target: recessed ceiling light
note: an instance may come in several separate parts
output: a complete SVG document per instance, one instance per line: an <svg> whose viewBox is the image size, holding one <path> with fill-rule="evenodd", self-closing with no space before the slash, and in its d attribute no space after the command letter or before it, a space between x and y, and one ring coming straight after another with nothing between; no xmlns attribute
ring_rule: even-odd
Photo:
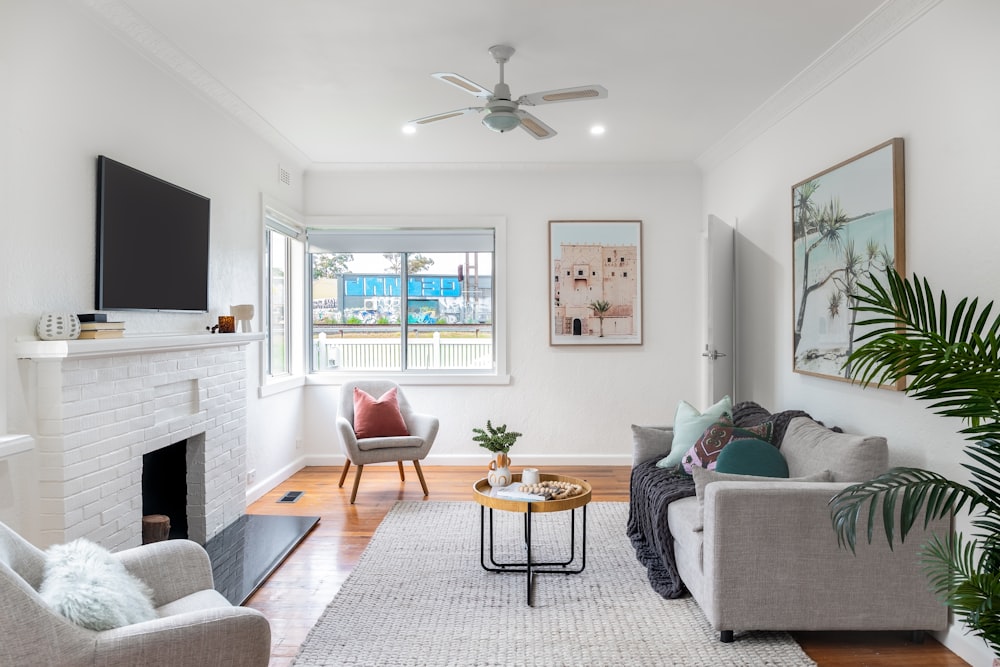
<svg viewBox="0 0 1000 667"><path fill-rule="evenodd" d="M417 130L414 124L408 123L402 127L402 131L404 134L411 135L415 134Z"/></svg>
<svg viewBox="0 0 1000 667"><path fill-rule="evenodd" d="M590 134L597 136L603 135L605 132L605 127L602 125L595 125L590 128Z"/></svg>

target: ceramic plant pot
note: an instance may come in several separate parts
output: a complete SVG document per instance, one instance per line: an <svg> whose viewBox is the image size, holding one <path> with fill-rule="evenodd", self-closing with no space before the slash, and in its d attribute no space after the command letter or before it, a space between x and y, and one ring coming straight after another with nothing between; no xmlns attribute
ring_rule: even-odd
<svg viewBox="0 0 1000 667"><path fill-rule="evenodd" d="M496 452L493 459L490 464L487 479L488 483L493 487L508 486L512 480L510 468L510 460L507 454L503 452Z"/></svg>
<svg viewBox="0 0 1000 667"><path fill-rule="evenodd" d="M66 340L79 338L80 330L80 321L75 313L46 313L41 316L36 327L36 333L41 340Z"/></svg>

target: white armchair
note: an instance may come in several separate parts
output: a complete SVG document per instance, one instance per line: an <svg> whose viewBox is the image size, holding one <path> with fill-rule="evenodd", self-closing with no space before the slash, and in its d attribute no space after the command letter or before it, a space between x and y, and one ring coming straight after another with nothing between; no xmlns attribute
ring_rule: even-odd
<svg viewBox="0 0 1000 667"><path fill-rule="evenodd" d="M397 462L401 480L405 481L403 460L413 461L424 495L428 496L428 490L419 461L426 457L436 437L439 426L438 418L431 415L418 413L413 410L402 392L394 382L383 380L371 380L344 384L341 388L339 411L336 423L346 460L338 486L342 488L352 463L357 466L350 501L354 505L364 464ZM357 438L354 427L354 391L356 387L377 398L393 388L397 388L397 397L400 411L407 428L408 436Z"/></svg>
<svg viewBox="0 0 1000 667"><path fill-rule="evenodd" d="M204 548L189 540L169 540L122 551L115 555L132 575L140 579L153 591L153 605L159 618L104 631L93 631L75 624L49 608L37 592L43 580L45 554L0 522L0 631L4 637L0 644L0 665L65 667L100 666L185 667L266 667L270 653L270 628L267 619L257 610L233 606L213 588L211 565Z"/></svg>

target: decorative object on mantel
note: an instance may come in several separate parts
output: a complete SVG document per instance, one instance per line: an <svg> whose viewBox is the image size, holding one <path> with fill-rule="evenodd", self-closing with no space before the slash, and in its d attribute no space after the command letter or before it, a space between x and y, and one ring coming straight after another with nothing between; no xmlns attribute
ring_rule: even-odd
<svg viewBox="0 0 1000 667"><path fill-rule="evenodd" d="M123 321L108 321L106 319L98 321L81 321L80 327L81 329L79 339L98 339L121 338L124 336L125 325Z"/></svg>
<svg viewBox="0 0 1000 667"><path fill-rule="evenodd" d="M508 431L506 424L494 428L490 420L487 420L485 429L473 428L475 435L473 440L483 447L494 453L494 457L490 464L487 478L491 486L495 487L508 485L512 480L510 469L510 460L507 453L516 441L522 434L515 431Z"/></svg>
<svg viewBox="0 0 1000 667"><path fill-rule="evenodd" d="M235 305L230 307L230 313L236 320L239 324L239 332L246 333L252 332L252 322L255 312L254 304L243 304L241 305Z"/></svg>
<svg viewBox="0 0 1000 667"><path fill-rule="evenodd" d="M65 340L76 339L80 334L80 321L75 313L45 313L39 318L36 328L36 333L41 340Z"/></svg>
<svg viewBox="0 0 1000 667"><path fill-rule="evenodd" d="M235 318L231 315L220 315L218 318L218 333L235 333Z"/></svg>

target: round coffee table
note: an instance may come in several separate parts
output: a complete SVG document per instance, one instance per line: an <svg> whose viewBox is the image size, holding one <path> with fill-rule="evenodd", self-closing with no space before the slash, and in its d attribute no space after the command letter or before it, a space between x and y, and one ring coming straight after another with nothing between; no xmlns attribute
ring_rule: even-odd
<svg viewBox="0 0 1000 667"><path fill-rule="evenodd" d="M528 605L533 606L534 579L536 574L578 574L584 570L586 563L586 506L591 501L592 489L587 481L569 476L545 473L539 473L540 481L556 481L579 485L583 489L580 493L566 498L540 501L531 501L497 497L486 479L480 479L473 485L473 499L481 506L480 519L480 558L482 567L488 571L526 573L526 596ZM533 562L532 557L532 514L542 512L555 512L570 511L569 559L561 562ZM497 562L494 556L493 510L520 513L524 514L524 537L526 548L526 557L524 561L514 562ZM580 566L575 569L569 569L577 558L575 531L577 509L582 509ZM486 512L489 508L489 565L486 559ZM512 483L520 482L521 473L514 473Z"/></svg>

